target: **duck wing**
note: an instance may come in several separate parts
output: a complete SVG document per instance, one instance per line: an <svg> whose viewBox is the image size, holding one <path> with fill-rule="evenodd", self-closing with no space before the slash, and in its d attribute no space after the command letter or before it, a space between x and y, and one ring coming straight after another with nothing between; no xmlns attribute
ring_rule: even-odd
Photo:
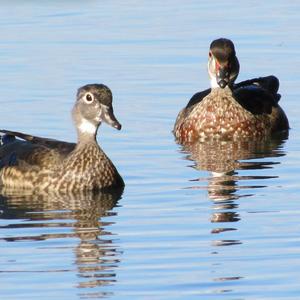
<svg viewBox="0 0 300 300"><path fill-rule="evenodd" d="M236 89L251 86L256 86L261 88L267 91L273 95L276 99L277 102L279 102L281 96L278 93L279 86L279 82L278 78L272 75L268 76L255 78L249 80L243 81L234 85L233 89Z"/></svg>
<svg viewBox="0 0 300 300"><path fill-rule="evenodd" d="M247 110L254 114L261 114L265 113L270 114L273 107L277 107L281 96L277 93L279 86L279 80L274 76L269 76L263 77L256 78L238 83L233 86L233 96L237 102L241 105Z"/></svg>
<svg viewBox="0 0 300 300"><path fill-rule="evenodd" d="M56 149L64 153L68 153L74 150L76 144L74 143L67 142L54 139L40 137L31 135L24 133L13 131L2 129L1 128L0 133L4 133L6 135L5 136L1 138L4 139L4 144L6 139L13 139L16 137L20 138L21 140L29 142L35 145L38 145L47 147L52 149Z"/></svg>
<svg viewBox="0 0 300 300"><path fill-rule="evenodd" d="M11 131L2 129L0 132L4 134L1 138L0 155L0 167L6 166L23 165L33 165L45 168L57 165L75 148L76 144L57 140L39 137L19 132Z"/></svg>

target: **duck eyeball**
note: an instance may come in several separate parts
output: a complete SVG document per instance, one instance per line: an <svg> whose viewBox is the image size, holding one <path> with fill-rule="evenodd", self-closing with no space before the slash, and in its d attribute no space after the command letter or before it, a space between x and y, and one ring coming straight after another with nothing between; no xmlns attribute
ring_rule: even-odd
<svg viewBox="0 0 300 300"><path fill-rule="evenodd" d="M93 95L89 93L87 93L85 97L85 101L88 103L91 103L94 99Z"/></svg>

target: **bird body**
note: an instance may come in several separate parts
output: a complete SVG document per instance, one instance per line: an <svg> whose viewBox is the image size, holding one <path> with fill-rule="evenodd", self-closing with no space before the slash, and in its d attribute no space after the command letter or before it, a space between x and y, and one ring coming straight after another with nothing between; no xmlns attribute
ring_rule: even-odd
<svg viewBox="0 0 300 300"><path fill-rule="evenodd" d="M283 110L278 104L280 97L278 93L279 81L275 76L271 76L256 78L236 84L234 82L238 75L239 69L239 63L235 53L234 45L229 39L219 39L212 42L210 47L208 65L208 73L210 78L211 88L195 94L190 100L186 107L179 112L175 123L173 132L178 142L183 143L191 143L197 140L214 139L222 139L224 140L242 138L265 138L279 131L286 130L289 128L288 120Z"/></svg>
<svg viewBox="0 0 300 300"><path fill-rule="evenodd" d="M78 135L78 140L77 144L56 140L33 136L27 134L5 130L0 130L3 134L3 144L0 148L0 185L11 188L21 189L42 190L57 190L61 192L77 192L75 191L106 189L124 186L124 183L116 168L97 143L96 139L96 135L99 125L103 121L118 129L122 128L114 116L112 106L112 96L110 91L105 85L94 84L84 86L78 90L77 99L72 112Z"/></svg>

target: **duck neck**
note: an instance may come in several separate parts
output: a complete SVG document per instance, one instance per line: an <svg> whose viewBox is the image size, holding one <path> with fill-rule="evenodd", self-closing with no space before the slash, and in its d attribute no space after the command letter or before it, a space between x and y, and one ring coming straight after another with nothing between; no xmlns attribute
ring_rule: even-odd
<svg viewBox="0 0 300 300"><path fill-rule="evenodd" d="M77 133L78 145L81 144L92 143L96 143L96 136L98 128L98 126L83 118L77 128Z"/></svg>
<svg viewBox="0 0 300 300"><path fill-rule="evenodd" d="M210 78L210 83L211 89L213 89L220 88L217 82L216 77L212 76Z"/></svg>

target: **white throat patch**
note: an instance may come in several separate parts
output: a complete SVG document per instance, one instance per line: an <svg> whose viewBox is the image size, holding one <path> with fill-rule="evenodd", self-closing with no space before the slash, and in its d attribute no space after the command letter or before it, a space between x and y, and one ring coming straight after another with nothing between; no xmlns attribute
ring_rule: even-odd
<svg viewBox="0 0 300 300"><path fill-rule="evenodd" d="M217 82L216 77L212 77L211 76L210 81L211 88L219 88L219 86Z"/></svg>
<svg viewBox="0 0 300 300"><path fill-rule="evenodd" d="M215 71L213 70L211 70L210 66L215 64L214 56L213 58L212 56L211 60L208 61L208 71L210 82L211 89L212 88L218 88L219 86L216 79Z"/></svg>
<svg viewBox="0 0 300 300"><path fill-rule="evenodd" d="M95 134L96 130L96 126L87 120L86 119L82 119L82 121L79 126L79 128L78 126L80 132L82 133L86 133Z"/></svg>

